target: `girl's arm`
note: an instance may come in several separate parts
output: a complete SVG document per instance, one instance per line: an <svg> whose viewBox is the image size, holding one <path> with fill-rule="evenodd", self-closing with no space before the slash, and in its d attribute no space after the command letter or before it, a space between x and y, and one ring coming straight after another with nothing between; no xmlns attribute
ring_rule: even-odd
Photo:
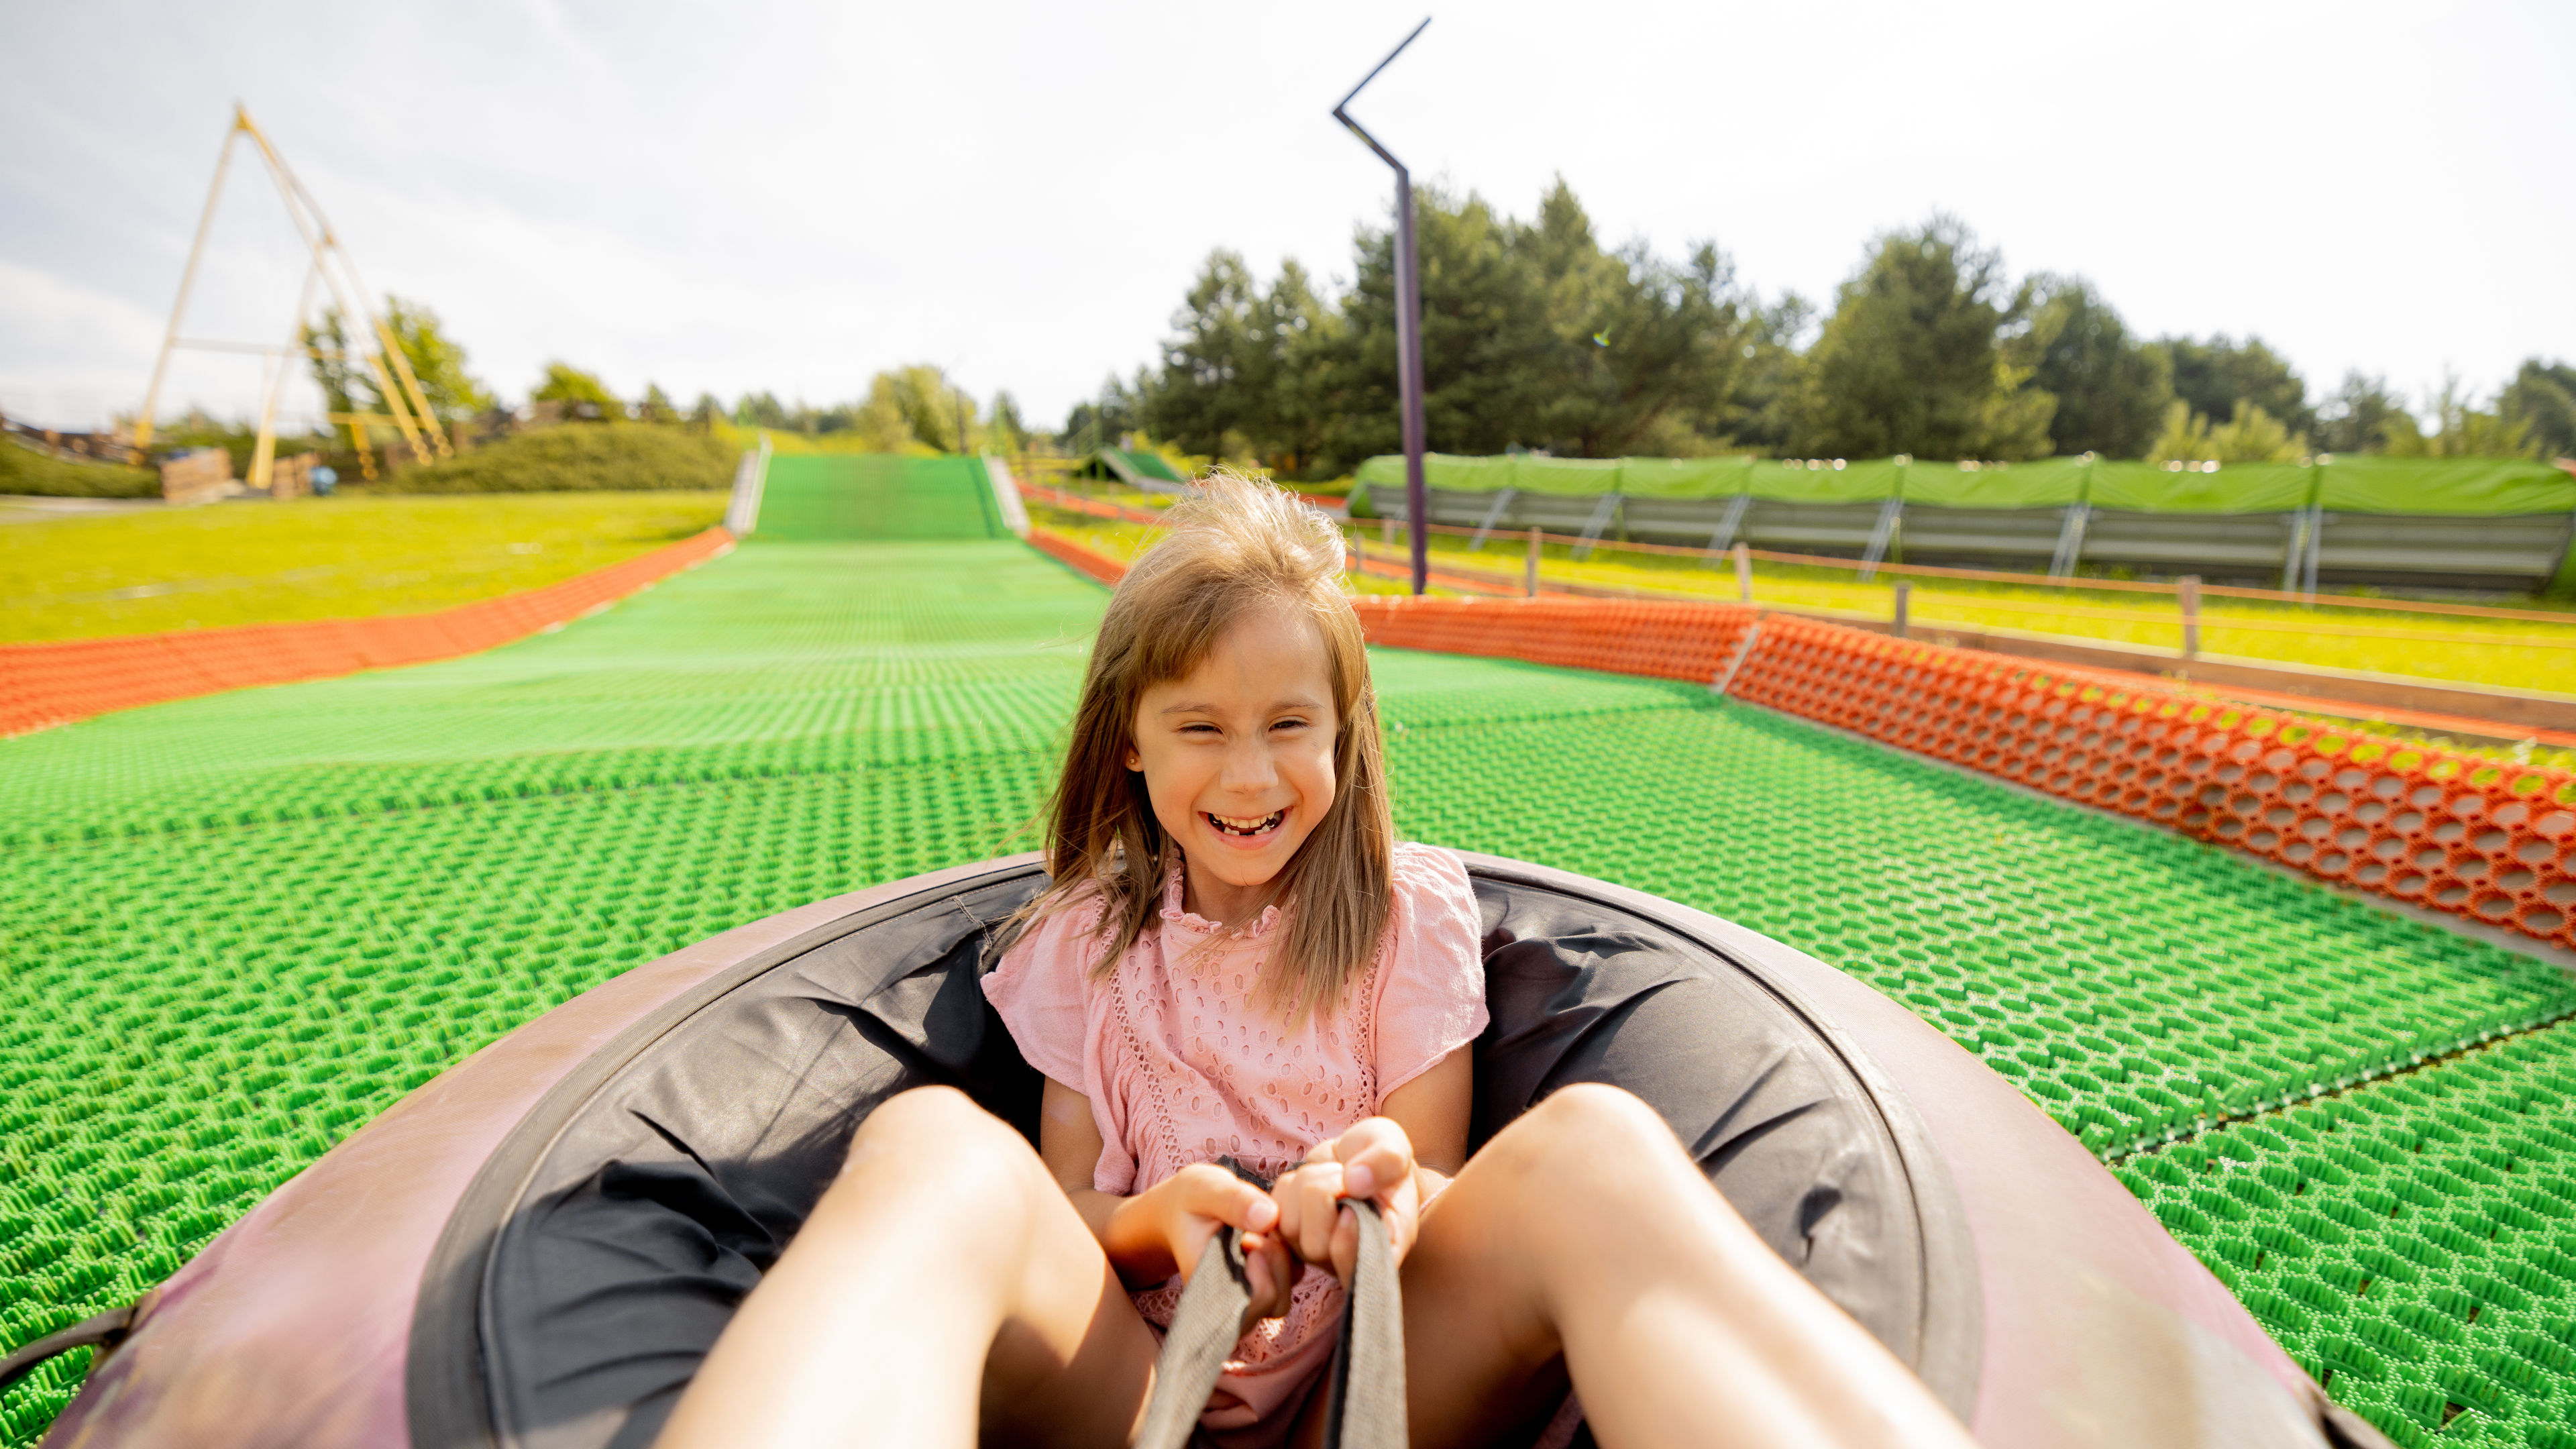
<svg viewBox="0 0 2576 1449"><path fill-rule="evenodd" d="M1040 1148L1042 1159L1123 1280L1131 1288L1149 1287L1194 1269L1205 1244L1222 1223L1243 1232L1252 1299L1245 1321L1285 1313L1296 1264L1269 1231L1279 1214L1270 1196L1214 1164L1194 1164L1133 1198L1102 1192L1092 1186L1104 1143L1086 1095L1048 1077L1041 1105Z"/></svg>

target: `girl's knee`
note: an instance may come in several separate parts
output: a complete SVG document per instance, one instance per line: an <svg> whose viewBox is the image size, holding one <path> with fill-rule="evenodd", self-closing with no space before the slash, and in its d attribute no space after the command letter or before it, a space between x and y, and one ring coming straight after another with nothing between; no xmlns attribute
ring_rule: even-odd
<svg viewBox="0 0 2576 1449"><path fill-rule="evenodd" d="M913 1088L886 1099L873 1110L854 1135L847 1160L851 1168L880 1151L918 1165L936 1164L949 1173L980 1168L1009 1172L1036 1170L1043 1177L1043 1165L1025 1139L1015 1130L951 1086Z"/></svg>
<svg viewBox="0 0 2576 1449"><path fill-rule="evenodd" d="M1609 1084L1577 1083L1558 1090L1526 1113L1514 1129L1526 1125L1536 1147L1545 1153L1574 1152L1595 1159L1606 1153L1671 1153L1679 1150L1678 1140L1659 1114L1631 1092Z"/></svg>
<svg viewBox="0 0 2576 1449"><path fill-rule="evenodd" d="M997 1122L965 1093L951 1086L937 1085L912 1088L888 1097L873 1110L862 1125L861 1132L945 1133L978 1131L980 1122Z"/></svg>
<svg viewBox="0 0 2576 1449"><path fill-rule="evenodd" d="M1528 1206L1553 1214L1569 1210L1590 1213L1613 1210L1640 1191L1659 1191L1700 1176L1698 1169L1662 1116L1632 1093L1613 1086L1585 1083L1562 1088L1532 1108L1497 1137L1490 1148Z"/></svg>

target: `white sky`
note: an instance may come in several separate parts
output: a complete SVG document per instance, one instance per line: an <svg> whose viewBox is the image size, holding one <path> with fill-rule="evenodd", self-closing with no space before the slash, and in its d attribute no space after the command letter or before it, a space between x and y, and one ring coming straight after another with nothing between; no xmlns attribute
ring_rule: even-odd
<svg viewBox="0 0 2576 1449"><path fill-rule="evenodd" d="M883 366L945 364L975 393L1008 387L1041 424L1150 357L1198 262L1216 245L1346 278L1354 225L1384 219L1389 175L1327 112L1429 4L799 4L525 3L196 5L0 0L10 79L0 90L0 410L65 427L137 406L233 100L245 102L325 206L372 286L430 303L504 397L522 396L551 356L600 372L615 390L846 399ZM1416 172L1527 214L1553 174L1568 178L1610 243L1641 237L1668 255L1713 237L1761 291L1828 296L1875 231L1954 211L2014 267L2090 275L2140 333L2260 333L2323 393L2355 365L2417 395L2450 370L2490 393L2525 355L2576 358L2576 187L2568 183L2576 4L2162 0L2158 3L1496 3L1440 5L1432 26L1353 108ZM236 163L186 335L283 342L302 263L263 175ZM258 361L196 354L178 364L163 407L252 408Z"/></svg>

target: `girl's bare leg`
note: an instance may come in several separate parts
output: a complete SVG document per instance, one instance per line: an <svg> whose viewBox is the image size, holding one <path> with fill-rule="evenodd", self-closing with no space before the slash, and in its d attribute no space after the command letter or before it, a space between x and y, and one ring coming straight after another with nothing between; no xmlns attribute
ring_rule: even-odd
<svg viewBox="0 0 2576 1449"><path fill-rule="evenodd" d="M984 1442L1124 1446L1149 1391L1157 1347L1096 1241L1026 1141L962 1094L943 1088L905 1092L877 1108L856 1136L846 1166L790 1246L726 1329L660 1437L658 1449L709 1449L754 1444L770 1449L896 1444L958 1449Z"/></svg>
<svg viewBox="0 0 2576 1449"><path fill-rule="evenodd" d="M1417 1445L1468 1445L1535 1428L1570 1372L1597 1440L1607 1449L1688 1446L1970 1445L1964 1429L1907 1368L1778 1257L1708 1184L1660 1118L1633 1096L1609 1087L1579 1086L1560 1091L1490 1141L1424 1215L1419 1240L1402 1268L1412 1440Z"/></svg>

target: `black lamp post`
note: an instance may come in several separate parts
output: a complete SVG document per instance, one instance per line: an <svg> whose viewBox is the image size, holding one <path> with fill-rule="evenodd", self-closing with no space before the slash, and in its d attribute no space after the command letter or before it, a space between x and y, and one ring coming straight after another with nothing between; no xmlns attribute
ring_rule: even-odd
<svg viewBox="0 0 2576 1449"><path fill-rule="evenodd" d="M1346 112L1347 105L1431 22L1428 16L1334 108L1333 115L1394 170L1396 199L1395 302L1403 450L1406 458L1407 518L1411 549L1411 590L1417 596L1425 591L1427 576L1426 488L1423 461L1425 443L1420 308L1412 194L1408 169Z"/></svg>

